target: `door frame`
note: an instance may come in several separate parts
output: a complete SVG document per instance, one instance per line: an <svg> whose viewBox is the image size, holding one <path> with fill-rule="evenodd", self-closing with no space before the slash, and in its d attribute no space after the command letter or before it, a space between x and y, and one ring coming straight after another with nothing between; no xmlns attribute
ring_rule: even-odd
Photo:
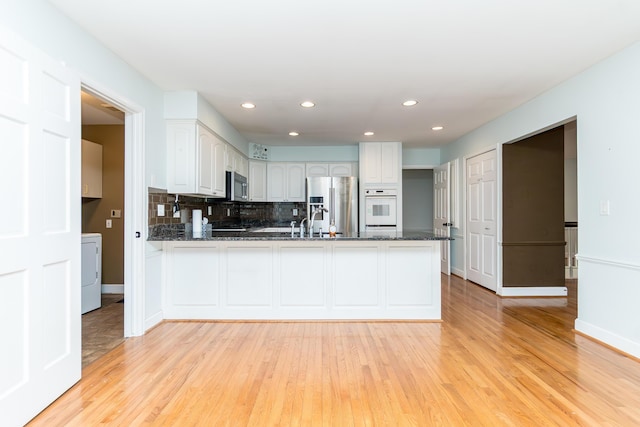
<svg viewBox="0 0 640 427"><path fill-rule="evenodd" d="M462 215L461 222L464 226L463 235L464 235L463 262L463 268L464 274L463 279L467 280L468 265L467 264L468 247L467 204L467 163L469 159L496 150L496 166L497 170L496 185L496 210L496 275L496 294L501 296L502 290L502 189L502 144L499 143L492 146L485 147L470 154L463 156L462 167L462 199L464 206L462 210Z"/></svg>
<svg viewBox="0 0 640 427"><path fill-rule="evenodd" d="M145 166L144 109L126 97L109 88L81 75L81 89L108 102L125 113L124 158L124 224L124 332L124 337L139 336L145 333L144 322L145 257L144 238L146 234L144 226L147 222L147 193L145 187Z"/></svg>

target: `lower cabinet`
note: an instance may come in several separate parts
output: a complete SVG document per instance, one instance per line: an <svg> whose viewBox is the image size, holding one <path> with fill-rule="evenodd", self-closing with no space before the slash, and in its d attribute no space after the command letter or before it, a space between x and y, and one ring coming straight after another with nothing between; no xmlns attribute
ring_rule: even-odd
<svg viewBox="0 0 640 427"><path fill-rule="evenodd" d="M166 272L164 308L164 319L417 319L440 320L440 241L344 241L328 240L164 242Z"/></svg>

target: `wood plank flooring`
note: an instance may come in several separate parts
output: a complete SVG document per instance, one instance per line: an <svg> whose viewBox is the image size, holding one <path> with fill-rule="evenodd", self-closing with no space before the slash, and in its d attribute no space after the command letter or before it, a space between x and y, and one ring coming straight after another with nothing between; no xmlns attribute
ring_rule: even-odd
<svg viewBox="0 0 640 427"><path fill-rule="evenodd" d="M569 282L569 298L500 299L494 294L459 278L442 276L443 323L410 322L165 322L142 337L129 339L83 371L83 379L35 419L31 426L157 425L162 426L571 426L640 426L640 363L572 332L576 311L575 282Z"/></svg>

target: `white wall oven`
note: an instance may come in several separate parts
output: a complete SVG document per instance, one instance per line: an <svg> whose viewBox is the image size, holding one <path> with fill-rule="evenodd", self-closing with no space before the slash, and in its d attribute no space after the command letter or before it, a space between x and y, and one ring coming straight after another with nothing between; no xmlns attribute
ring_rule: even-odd
<svg viewBox="0 0 640 427"><path fill-rule="evenodd" d="M365 228L367 231L387 229L395 229L397 225L397 190L391 189L367 189L365 192Z"/></svg>

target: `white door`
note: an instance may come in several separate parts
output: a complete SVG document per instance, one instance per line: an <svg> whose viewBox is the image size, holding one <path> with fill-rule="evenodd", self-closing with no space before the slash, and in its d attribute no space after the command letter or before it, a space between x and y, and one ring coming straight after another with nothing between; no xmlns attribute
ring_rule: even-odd
<svg viewBox="0 0 640 427"><path fill-rule="evenodd" d="M449 177L450 173L450 162L437 167L433 169L434 185L434 235L441 237L450 237L451 218L450 197L451 190ZM450 241L446 240L441 242L441 272L449 276L451 268L450 255Z"/></svg>
<svg viewBox="0 0 640 427"><path fill-rule="evenodd" d="M0 159L0 199L3 203L0 225L0 340L0 426L23 425L81 378L81 325L80 302L81 247L80 120L80 83L78 77L11 33L0 28Z"/></svg>
<svg viewBox="0 0 640 427"><path fill-rule="evenodd" d="M497 282L496 274L497 266L496 254L497 250L497 167L496 150L492 151L467 159L467 275L468 279L496 292Z"/></svg>

